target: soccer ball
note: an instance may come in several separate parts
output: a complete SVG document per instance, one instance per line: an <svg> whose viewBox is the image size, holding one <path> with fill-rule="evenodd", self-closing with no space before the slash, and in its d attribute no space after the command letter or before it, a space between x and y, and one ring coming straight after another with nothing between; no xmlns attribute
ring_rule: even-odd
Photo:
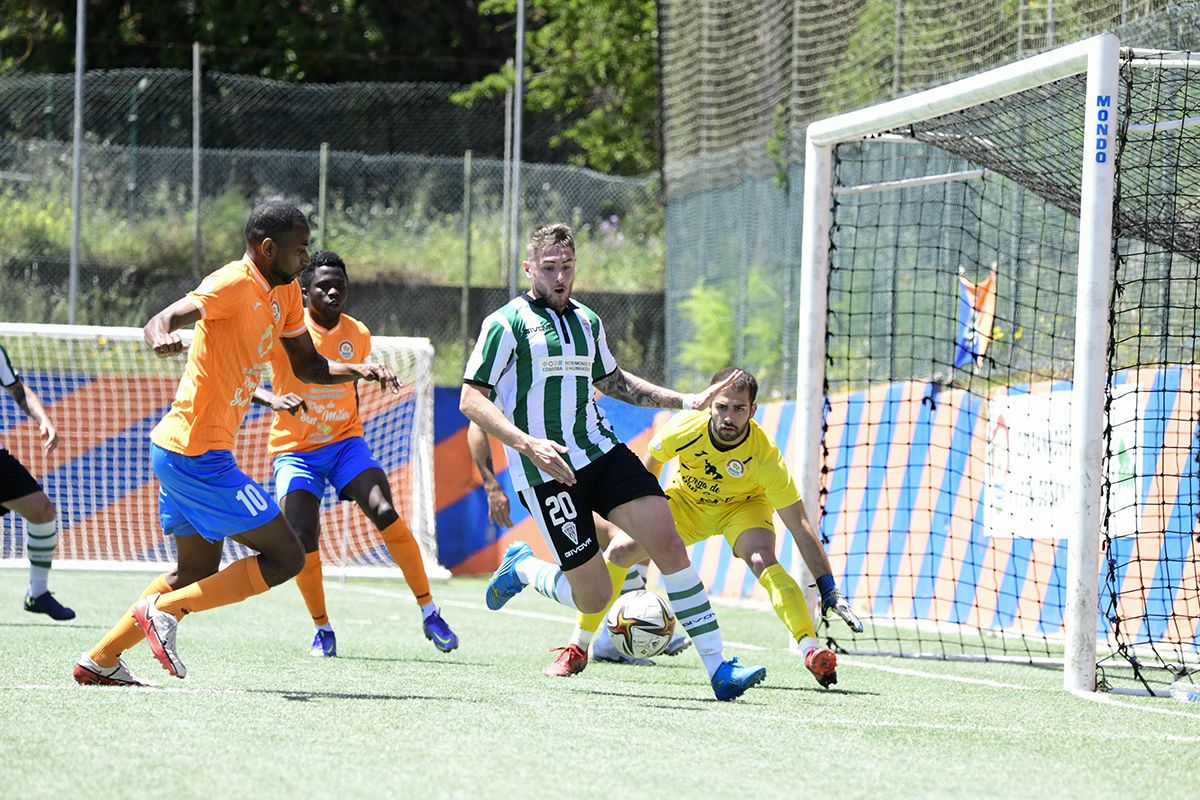
<svg viewBox="0 0 1200 800"><path fill-rule="evenodd" d="M605 624L615 647L624 655L634 658L651 658L664 652L671 640L675 630L675 616L666 602L657 594L642 589L621 595L607 614Z"/></svg>

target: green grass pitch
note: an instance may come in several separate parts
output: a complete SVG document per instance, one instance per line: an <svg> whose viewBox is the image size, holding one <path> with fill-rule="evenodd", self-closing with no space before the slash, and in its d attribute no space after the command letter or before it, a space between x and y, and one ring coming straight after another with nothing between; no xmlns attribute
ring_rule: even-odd
<svg viewBox="0 0 1200 800"><path fill-rule="evenodd" d="M1059 671L1011 665L843 657L836 689L822 691L786 648L784 630L770 611L722 606L718 609L729 652L769 667L766 683L733 704L714 701L694 651L646 669L595 663L573 679L545 679L540 670L569 633L572 617L531 591L513 600L503 614L484 609L482 579L459 579L434 585L435 597L463 642L459 650L443 656L422 637L412 597L402 582L381 580L327 581L327 593L341 657L316 660L305 655L312 631L297 590L289 584L239 605L191 616L181 625L179 646L191 672L184 681L169 677L141 644L126 657L134 672L162 684L159 689L77 687L69 678L73 660L102 634L148 580L148 574L55 571L52 588L79 616L63 625L21 611L24 571L0 569L0 626L5 642L0 667L0 797L206 798L334 796L360 798L880 797L1093 797L1118 795L1194 798L1200 785L1195 759L1200 743L1200 708L1164 699L1106 695L1090 700L1064 694Z"/></svg>

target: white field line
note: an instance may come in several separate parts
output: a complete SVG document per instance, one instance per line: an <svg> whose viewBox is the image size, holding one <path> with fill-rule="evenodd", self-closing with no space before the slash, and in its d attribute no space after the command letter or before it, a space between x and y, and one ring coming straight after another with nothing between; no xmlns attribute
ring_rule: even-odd
<svg viewBox="0 0 1200 800"><path fill-rule="evenodd" d="M498 612L491 611L484 604L452 600L444 600L437 603L445 606L489 613L500 613L523 618L568 624L574 626L575 621L573 617L507 608L503 608ZM403 599L411 597L411 593L406 593L368 587L346 585L338 587L347 591L392 598ZM724 643L731 648L752 651L764 651L770 648L728 640ZM337 584L325 582L329 585L336 586Z"/></svg>
<svg viewBox="0 0 1200 800"><path fill-rule="evenodd" d="M1081 699L1100 704L1132 709L1139 711L1192 719L1200 720L1200 714L1159 707L1147 704L1137 704L1118 700L1104 693L1071 692Z"/></svg>
<svg viewBox="0 0 1200 800"><path fill-rule="evenodd" d="M855 667L933 680L940 680L1014 690L1044 692L1060 692L1057 688L1044 688L962 676L949 675L918 670L871 663L862 659L848 659L841 657L840 663ZM1156 705L1130 703L1118 700L1105 693L1087 692L1072 692L1076 697L1090 702L1144 712L1200 720L1200 714L1160 707ZM1171 740L1190 741L1186 738L1177 738Z"/></svg>
<svg viewBox="0 0 1200 800"><path fill-rule="evenodd" d="M1027 691L1057 691L1057 690L1003 682L993 680L937 673L874 663L860 658L850 659L843 656L839 658L839 664L860 668L932 680L939 680L997 688Z"/></svg>

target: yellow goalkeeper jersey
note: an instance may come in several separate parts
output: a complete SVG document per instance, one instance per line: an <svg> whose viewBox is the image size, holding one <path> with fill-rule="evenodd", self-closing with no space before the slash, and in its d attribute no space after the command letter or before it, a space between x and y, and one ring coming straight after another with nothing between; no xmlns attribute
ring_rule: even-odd
<svg viewBox="0 0 1200 800"><path fill-rule="evenodd" d="M708 411L686 411L675 415L654 436L649 447L650 456L663 463L679 456L679 468L672 478L667 490L674 490L698 504L710 506L744 501L764 496L774 508L782 508L799 501L800 494L777 446L755 421L750 421L748 435L740 444L725 450L716 444L710 432Z"/></svg>

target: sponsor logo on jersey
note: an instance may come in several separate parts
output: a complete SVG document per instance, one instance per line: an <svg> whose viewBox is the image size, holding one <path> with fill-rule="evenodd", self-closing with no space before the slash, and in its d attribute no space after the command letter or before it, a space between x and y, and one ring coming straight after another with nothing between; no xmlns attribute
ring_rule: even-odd
<svg viewBox="0 0 1200 800"><path fill-rule="evenodd" d="M535 367L535 374L542 377L567 376L574 376L591 377L592 359L584 357L572 356L552 356L538 358Z"/></svg>
<svg viewBox="0 0 1200 800"><path fill-rule="evenodd" d="M354 348L352 342L345 340L338 344L338 352L341 358L348 361L354 356Z"/></svg>
<svg viewBox="0 0 1200 800"><path fill-rule="evenodd" d="M724 477L706 457L704 469L705 474L716 480L720 480Z"/></svg>
<svg viewBox="0 0 1200 800"><path fill-rule="evenodd" d="M735 459L729 459L725 465L725 473L732 477L739 478L745 473L745 466L742 461Z"/></svg>

